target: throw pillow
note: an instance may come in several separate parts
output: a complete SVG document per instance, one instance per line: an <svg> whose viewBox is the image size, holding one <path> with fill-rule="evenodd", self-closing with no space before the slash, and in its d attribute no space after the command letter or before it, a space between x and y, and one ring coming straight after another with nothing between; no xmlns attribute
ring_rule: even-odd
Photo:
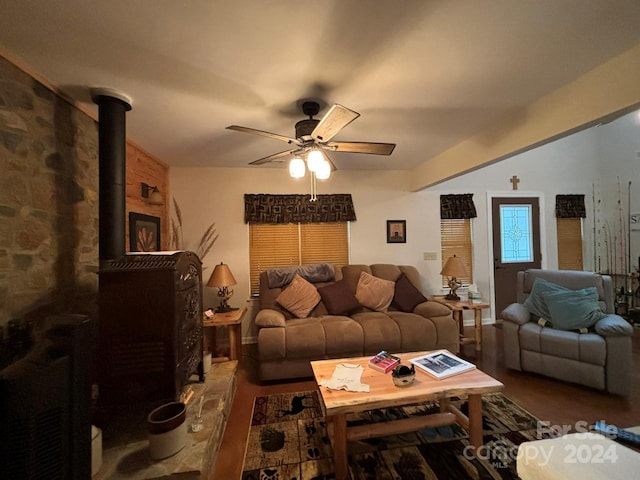
<svg viewBox="0 0 640 480"><path fill-rule="evenodd" d="M390 305L393 298L394 292L395 282L376 277L363 271L360 275L356 291L356 297L360 304L375 311L386 311Z"/></svg>
<svg viewBox="0 0 640 480"><path fill-rule="evenodd" d="M545 300L549 310L554 328L565 330L577 330L591 327L599 320L607 316L600 310L598 292L596 287L589 287L581 290L571 290L564 292L558 292L548 293L544 295Z"/></svg>
<svg viewBox="0 0 640 480"><path fill-rule="evenodd" d="M334 315L346 315L348 314L360 306L360 304L346 281L341 280L332 284L318 288L318 291L326 308L328 313Z"/></svg>
<svg viewBox="0 0 640 480"><path fill-rule="evenodd" d="M319 302L321 298L315 286L305 280L300 276L296 274L290 284L276 297L276 302L282 306L298 318L306 318L313 309Z"/></svg>
<svg viewBox="0 0 640 480"><path fill-rule="evenodd" d="M538 318L542 318L546 320L551 320L551 315L545 300L545 295L551 293L570 292L572 290L541 278L536 278L533 283L531 292L528 298L525 300L524 305L530 312Z"/></svg>
<svg viewBox="0 0 640 480"><path fill-rule="evenodd" d="M419 304L427 301L427 298L414 286L406 275L407 274L402 273L395 283L394 292L394 296L392 302L393 306L399 310L405 312L413 312L414 308Z"/></svg>

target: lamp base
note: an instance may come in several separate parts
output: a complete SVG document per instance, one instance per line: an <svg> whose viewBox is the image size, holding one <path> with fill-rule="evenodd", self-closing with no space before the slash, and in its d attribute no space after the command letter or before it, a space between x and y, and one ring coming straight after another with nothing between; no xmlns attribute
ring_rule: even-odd
<svg viewBox="0 0 640 480"><path fill-rule="evenodd" d="M230 307L232 306L220 304L215 310L215 313L227 313L227 312L239 310L239 308L235 307Z"/></svg>
<svg viewBox="0 0 640 480"><path fill-rule="evenodd" d="M460 300L460 297L456 294L453 292L451 292L445 296L445 299L448 300L453 300L457 301Z"/></svg>

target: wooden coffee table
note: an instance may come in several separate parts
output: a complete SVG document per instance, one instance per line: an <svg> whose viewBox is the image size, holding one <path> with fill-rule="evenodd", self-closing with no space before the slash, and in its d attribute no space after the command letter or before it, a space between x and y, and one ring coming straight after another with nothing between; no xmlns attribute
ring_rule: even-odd
<svg viewBox="0 0 640 480"><path fill-rule="evenodd" d="M385 374L368 367L368 357L316 361L311 362L316 382L330 378L339 363L360 364L365 368L360 382L370 385L370 392L351 392L343 390L331 390L325 387L319 387L324 409L332 435L334 454L334 464L336 480L348 479L349 474L347 460L347 441L352 441L419 430L423 428L442 426L457 423L469 431L470 443L475 449L482 445L482 394L500 391L504 388L502 383L477 369L437 381L425 373L416 369L415 382L409 386L401 388L395 386L390 373ZM440 412L435 414L361 426L347 427L346 418L349 414L375 409L416 404L434 400L439 401ZM468 417L450 403L450 398L455 396L468 396ZM427 352L398 354L403 364L410 365L408 359L422 355Z"/></svg>

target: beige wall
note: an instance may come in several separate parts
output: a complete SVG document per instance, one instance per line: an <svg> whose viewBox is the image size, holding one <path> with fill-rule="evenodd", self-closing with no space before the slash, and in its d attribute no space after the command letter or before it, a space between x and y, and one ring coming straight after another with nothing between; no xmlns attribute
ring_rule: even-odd
<svg viewBox="0 0 640 480"><path fill-rule="evenodd" d="M640 106L640 44L626 52L587 73L573 82L539 99L527 107L516 109L486 131L466 140L437 156L427 160L412 171L409 189L415 191L472 171L492 163L569 135L585 128L636 109Z"/></svg>

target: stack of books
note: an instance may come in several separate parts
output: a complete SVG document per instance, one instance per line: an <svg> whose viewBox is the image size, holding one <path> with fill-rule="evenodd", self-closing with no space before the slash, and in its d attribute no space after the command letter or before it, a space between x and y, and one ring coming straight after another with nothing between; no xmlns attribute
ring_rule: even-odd
<svg viewBox="0 0 640 480"><path fill-rule="evenodd" d="M369 366L374 369L383 373L387 373L400 364L400 358L389 353L383 350L374 356L370 358L369 362Z"/></svg>

